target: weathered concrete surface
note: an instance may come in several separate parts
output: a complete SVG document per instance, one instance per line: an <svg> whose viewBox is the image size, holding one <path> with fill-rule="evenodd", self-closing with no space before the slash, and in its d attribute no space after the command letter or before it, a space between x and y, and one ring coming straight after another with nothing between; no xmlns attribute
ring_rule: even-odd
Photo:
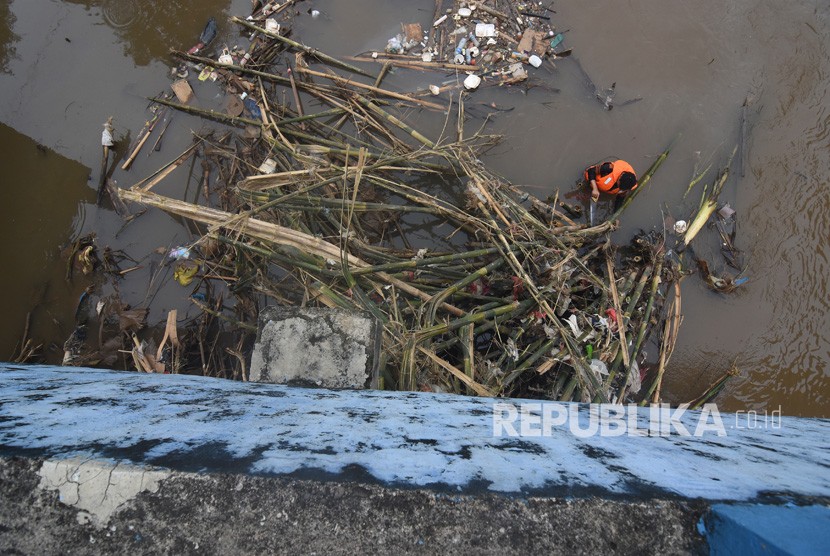
<svg viewBox="0 0 830 556"><path fill-rule="evenodd" d="M78 508L79 521L85 522L89 521L98 526L103 526L118 509L144 491L157 492L160 481L170 475L169 471L150 469L117 463L71 458L66 460L46 460L38 471L41 478L39 488L57 491L61 503Z"/></svg>
<svg viewBox="0 0 830 556"><path fill-rule="evenodd" d="M283 307L271 306L260 312L258 338L252 354L250 380L257 382L356 389L377 386L377 367L379 359L380 341L379 328L376 321L367 313L340 309Z"/></svg>
<svg viewBox="0 0 830 556"><path fill-rule="evenodd" d="M508 401L423 393L311 389L228 381L198 377L0 364L0 425L0 456L90 457L166 467L175 470L350 478L411 487L433 487L453 492L495 492L557 496L590 495L649 498L702 497L710 500L751 501L770 496L830 497L827 444L829 420L783 418L778 429L735 428L735 414L722 437L711 433L699 437L631 435L609 436L588 433L592 407L574 404L558 404L568 412L550 436L494 436L494 405ZM630 407L631 416L642 431L649 427L650 412ZM679 420L693 431L699 413L688 412Z"/></svg>
<svg viewBox="0 0 830 556"><path fill-rule="evenodd" d="M40 488L42 462L23 458L0 458L0 554L360 554L537 554L612 553L665 554L706 553L705 543L695 529L704 508L700 503L662 500L631 502L588 499L509 498L495 495L451 496L423 490L397 490L374 485L308 481L234 475L175 474L161 481L156 492L142 492L118 509L102 528L78 522L78 509L59 503L57 492Z"/></svg>

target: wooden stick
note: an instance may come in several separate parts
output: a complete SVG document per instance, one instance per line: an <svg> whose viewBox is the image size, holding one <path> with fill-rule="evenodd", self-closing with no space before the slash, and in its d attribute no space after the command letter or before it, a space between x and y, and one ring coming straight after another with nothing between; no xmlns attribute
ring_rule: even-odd
<svg viewBox="0 0 830 556"><path fill-rule="evenodd" d="M510 21L512 19L508 15L487 6L481 3L480 2L477 6L478 9L493 16L497 17L506 21Z"/></svg>
<svg viewBox="0 0 830 556"><path fill-rule="evenodd" d="M99 185L97 195L97 205L100 206L103 200L103 193L105 189L108 163L109 155L109 147L105 145L103 147Z"/></svg>
<svg viewBox="0 0 830 556"><path fill-rule="evenodd" d="M161 148L162 140L173 118L173 114L172 113L165 116L165 120L163 126L155 143L154 142L153 151L159 152Z"/></svg>
<svg viewBox="0 0 830 556"><path fill-rule="evenodd" d="M135 148L124 163L122 164L121 169L125 171L129 169L132 164L139 153L141 149L146 142L150 135L150 130L148 129L144 134L137 144Z"/></svg>
<svg viewBox="0 0 830 556"><path fill-rule="evenodd" d="M140 182L132 187L135 189L139 189L142 191L148 191L157 184L163 180L178 167L191 157L196 150L200 145L202 141L201 140L196 142L183 152L180 156L157 173L155 177L149 180L142 180L148 182L142 187L138 187L144 182Z"/></svg>
<svg viewBox="0 0 830 556"><path fill-rule="evenodd" d="M129 169L135 159L138 155L141 149L149 138L159 118L159 113L157 112L150 121L148 126L146 126L146 131L138 142L135 148L126 161L122 164L121 169L125 171ZM152 99L156 101L161 99ZM165 103L161 102L159 103L163 104Z"/></svg>
<svg viewBox="0 0 830 556"><path fill-rule="evenodd" d="M391 66L390 64L386 63L384 63L374 83L374 87L379 87L383 79Z"/></svg>

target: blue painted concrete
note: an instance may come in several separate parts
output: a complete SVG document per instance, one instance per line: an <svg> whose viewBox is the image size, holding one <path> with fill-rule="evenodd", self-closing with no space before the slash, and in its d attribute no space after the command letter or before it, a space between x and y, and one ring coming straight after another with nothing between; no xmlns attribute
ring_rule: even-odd
<svg viewBox="0 0 830 556"><path fill-rule="evenodd" d="M79 456L158 465L173 469L279 475L351 476L394 485L436 486L459 491L489 490L506 493L595 494L606 496L663 496L748 501L763 495L830 496L830 479L827 446L830 424L827 420L783 418L776 429L745 428L731 415L723 414L726 436L707 433L700 437L629 435L605 437L590 433L591 412L587 405L555 404L567 410L550 436L539 436L530 425L521 438L494 436L494 406L509 401L424 393L306 389L177 375L155 375L76 368L59 368L0 364L0 455L26 454L55 457ZM630 423L646 430L653 415L647 410L628 408ZM688 412L678 420L692 432L701 413ZM530 408L528 415L538 418L541 410Z"/></svg>
<svg viewBox="0 0 830 556"><path fill-rule="evenodd" d="M825 555L830 553L830 508L823 506L801 506L789 505L779 506L755 504L751 505L737 505L717 504L712 506L711 511L705 521L707 538L712 556L789 555Z"/></svg>

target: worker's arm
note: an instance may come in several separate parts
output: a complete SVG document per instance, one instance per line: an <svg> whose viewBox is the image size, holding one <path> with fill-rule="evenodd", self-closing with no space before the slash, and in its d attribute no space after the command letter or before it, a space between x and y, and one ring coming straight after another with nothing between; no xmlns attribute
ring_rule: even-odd
<svg viewBox="0 0 830 556"><path fill-rule="evenodd" d="M598 188L596 184L597 172L597 166L593 166L586 169L586 172L592 191L591 197L593 201L597 201L599 197L599 192Z"/></svg>

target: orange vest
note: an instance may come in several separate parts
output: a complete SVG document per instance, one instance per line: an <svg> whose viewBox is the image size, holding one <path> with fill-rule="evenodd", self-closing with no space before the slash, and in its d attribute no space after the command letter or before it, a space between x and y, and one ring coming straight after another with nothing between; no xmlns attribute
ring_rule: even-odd
<svg viewBox="0 0 830 556"><path fill-rule="evenodd" d="M619 189L617 183L623 172L629 172L637 176L630 164L622 160L618 160L610 163L612 167L611 173L601 176L599 172L601 164L595 166L597 171L596 184L600 192L607 193L618 193L617 189ZM584 175L586 182L591 183L588 174L587 168ZM637 184L629 191L632 191L637 188Z"/></svg>

